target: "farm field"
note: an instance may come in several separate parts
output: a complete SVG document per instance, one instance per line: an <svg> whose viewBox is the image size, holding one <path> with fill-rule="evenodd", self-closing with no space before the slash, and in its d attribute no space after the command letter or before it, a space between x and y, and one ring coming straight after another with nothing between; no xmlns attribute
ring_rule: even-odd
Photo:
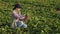
<svg viewBox="0 0 60 34"><path fill-rule="evenodd" d="M21 14L26 14L30 16L30 19L26 23L29 26L26 29L23 29L23 28L18 28L17 26L16 29L14 29L13 30L10 28L10 24L11 24L11 14L12 14L13 8L15 3L16 4L18 0L0 0L0 34L11 34L11 31L13 34L22 34L22 31L24 34L60 34L60 12L57 11L56 8L60 8L60 0L19 0L20 4L22 6L22 9L21 9ZM23 31L24 31L24 32Z"/></svg>

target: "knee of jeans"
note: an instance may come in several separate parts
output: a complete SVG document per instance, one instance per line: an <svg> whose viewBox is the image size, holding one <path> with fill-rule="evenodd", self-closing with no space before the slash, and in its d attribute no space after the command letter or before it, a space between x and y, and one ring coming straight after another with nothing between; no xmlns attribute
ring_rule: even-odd
<svg viewBox="0 0 60 34"><path fill-rule="evenodd" d="M24 28L27 28L27 25L25 23Z"/></svg>

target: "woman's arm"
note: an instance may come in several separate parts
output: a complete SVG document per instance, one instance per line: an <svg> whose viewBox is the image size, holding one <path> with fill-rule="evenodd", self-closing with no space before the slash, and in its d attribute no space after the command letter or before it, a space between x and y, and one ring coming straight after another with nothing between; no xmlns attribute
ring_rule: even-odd
<svg viewBox="0 0 60 34"><path fill-rule="evenodd" d="M17 14L14 10L13 13L14 17L19 18L20 18L19 14Z"/></svg>
<svg viewBox="0 0 60 34"><path fill-rule="evenodd" d="M24 22L28 20L29 17L27 15L23 16L25 15L20 15L15 12L13 12L14 16L21 21L25 21Z"/></svg>
<svg viewBox="0 0 60 34"><path fill-rule="evenodd" d="M24 20L25 17L19 14L18 14L14 11L13 10L13 14L17 19Z"/></svg>

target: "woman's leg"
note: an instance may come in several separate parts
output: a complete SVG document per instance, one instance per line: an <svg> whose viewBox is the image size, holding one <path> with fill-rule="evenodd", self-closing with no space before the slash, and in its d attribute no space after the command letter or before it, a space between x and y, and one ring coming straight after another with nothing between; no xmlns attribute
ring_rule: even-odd
<svg viewBox="0 0 60 34"><path fill-rule="evenodd" d="M22 22L17 22L17 26L21 28L27 28L27 25Z"/></svg>
<svg viewBox="0 0 60 34"><path fill-rule="evenodd" d="M17 26L18 27L20 27L24 24L21 22L16 22Z"/></svg>
<svg viewBox="0 0 60 34"><path fill-rule="evenodd" d="M24 24L20 27L25 28L27 28L27 26L28 25Z"/></svg>

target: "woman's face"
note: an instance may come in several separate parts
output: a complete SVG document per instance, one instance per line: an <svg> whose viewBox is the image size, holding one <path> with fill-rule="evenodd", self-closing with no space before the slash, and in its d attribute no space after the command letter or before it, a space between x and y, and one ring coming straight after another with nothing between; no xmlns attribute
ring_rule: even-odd
<svg viewBox="0 0 60 34"><path fill-rule="evenodd" d="M16 8L17 11L19 12L21 9L20 8Z"/></svg>

